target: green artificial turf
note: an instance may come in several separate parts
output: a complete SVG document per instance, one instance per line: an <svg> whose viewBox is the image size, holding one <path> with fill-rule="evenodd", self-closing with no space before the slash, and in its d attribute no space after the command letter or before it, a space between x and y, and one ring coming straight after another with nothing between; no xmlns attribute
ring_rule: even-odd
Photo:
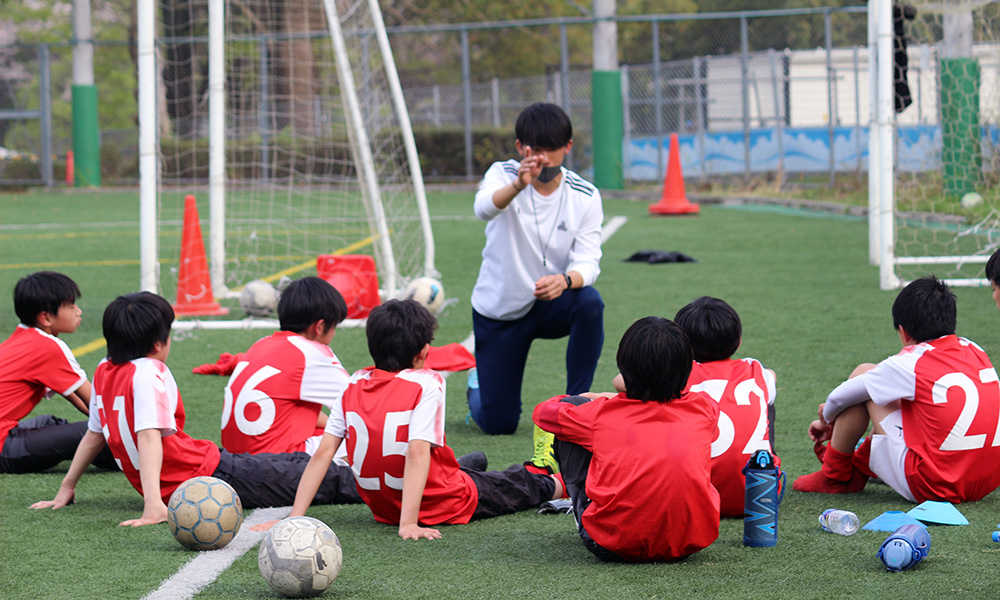
<svg viewBox="0 0 1000 600"><path fill-rule="evenodd" d="M885 510L908 510L911 506L884 485L872 484L860 495L830 496L787 492L781 505L777 547L756 550L742 546L742 520L723 520L719 539L710 547L676 564L614 565L600 563L582 547L569 516L541 516L530 512L444 529L440 541L401 541L394 527L377 524L364 506L315 506L308 513L327 522L339 535L344 548L344 570L325 598L744 598L995 597L999 545L989 540L1000 519L999 495L959 507L971 525L959 527L931 526L931 555L916 569L895 575L884 571L875 554L886 533L862 531L848 538L821 532L816 517L829 506L855 511L865 523ZM753 356L778 373L776 444L789 480L819 468L805 431L820 401L860 362L877 361L900 349L889 311L896 292L878 290L878 268L868 265L867 224L863 219L757 207L703 206L700 216L649 217L644 203L605 199L605 216L623 215L629 220L604 246L603 270L597 284L605 302L605 344L593 387L609 389L618 339L635 319L652 314L669 317L698 295L723 297L741 314L745 337L736 357ZM136 529L116 527L118 522L141 514L142 500L121 474L90 469L77 488L77 504L59 511L30 511L27 505L53 496L69 463L64 463L43 474L0 476L0 598L138 598L152 591L194 555L175 543L164 524ZM62 336L73 349L100 338L100 315L113 296L138 288L138 193L104 191L95 193L33 193L0 195L0 289L9 300L0 304L0 334L12 330L17 323L8 296L19 276L48 267L71 275L83 289L84 323L76 333ZM531 452L530 410L540 401L565 391L564 339L534 343L524 381L522 425L514 436L486 436L466 421L464 372L448 378L447 440L458 454L483 449L496 469L527 459ZM430 197L439 268L448 297L457 299L441 316L436 345L463 340L471 331L470 294L478 272L484 224L473 217L471 191L432 192ZM191 367L216 360L220 352L240 352L268 331L199 331L176 334L169 362L186 404L188 434L218 441L224 377L191 375ZM1000 358L1000 317L987 289L958 288L958 333L977 341L995 359ZM235 561L199 598L276 598L257 572L254 550ZM331 344L349 371L370 364L362 330L340 329ZM623 262L632 252L649 249L685 252L698 262L655 265ZM83 418L59 398L43 401L35 412ZM80 357L90 375L103 353L99 349Z"/></svg>

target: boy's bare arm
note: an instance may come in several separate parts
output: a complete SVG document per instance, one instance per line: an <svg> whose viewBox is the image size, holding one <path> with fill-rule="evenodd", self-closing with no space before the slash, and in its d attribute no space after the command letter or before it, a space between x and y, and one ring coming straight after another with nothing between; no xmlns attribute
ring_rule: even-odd
<svg viewBox="0 0 1000 600"><path fill-rule="evenodd" d="M323 479L324 479L337 450L342 442L342 438L324 432L320 445L309 461L299 481L292 509L289 516L304 516L312 502ZM279 521L273 520L250 527L254 531L267 531Z"/></svg>
<svg viewBox="0 0 1000 600"><path fill-rule="evenodd" d="M104 446L105 440L102 434L88 430L77 447L69 469L62 482L55 498L50 501L39 501L29 506L33 509L39 509L46 508L57 509L75 502L75 486L84 472Z"/></svg>
<svg viewBox="0 0 1000 600"><path fill-rule="evenodd" d="M404 539L436 539L441 537L440 530L422 527L418 524L420 506L430 467L430 459L431 443L424 440L413 440L409 442L405 461L399 531L399 535Z"/></svg>
<svg viewBox="0 0 1000 600"><path fill-rule="evenodd" d="M64 397L76 408L85 415L89 415L89 405L92 389L91 385L89 381L85 381L74 391Z"/></svg>
<svg viewBox="0 0 1000 600"><path fill-rule="evenodd" d="M159 429L145 429L137 432L137 442L139 457L139 468L144 500L144 508L142 516L138 519L132 519L121 522L119 526L131 526L135 527L163 522L167 520L167 507L161 497L161 478L163 456L162 435Z"/></svg>

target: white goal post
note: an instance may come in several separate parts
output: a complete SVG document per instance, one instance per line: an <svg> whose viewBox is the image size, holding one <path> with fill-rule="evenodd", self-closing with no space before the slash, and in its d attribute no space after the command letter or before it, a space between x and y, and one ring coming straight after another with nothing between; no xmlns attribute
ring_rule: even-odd
<svg viewBox="0 0 1000 600"><path fill-rule="evenodd" d="M230 297L251 278L275 281L284 274L295 277L315 272L316 257L322 254L368 254L374 257L382 297L393 297L414 277L436 277L433 234L418 157L398 75L377 0L299 0L294 7L305 14L269 15L258 4L228 0L187 0L182 19L172 14L169 25L157 26L155 0L138 1L140 141L140 289L169 295L175 290L182 208L179 199L191 193L207 198L207 249L212 290L217 299ZM261 320L260 327L274 327L273 320ZM233 327L247 327L245 320L233 323Z"/></svg>
<svg viewBox="0 0 1000 600"><path fill-rule="evenodd" d="M933 274L953 286L988 286L982 266L1000 245L1000 197L995 186L1000 170L1000 3L995 0L909 0L905 4L886 0L868 0L869 56L875 57L871 78L871 126L869 132L869 251L871 263L878 264L880 288L894 289L924 274Z"/></svg>

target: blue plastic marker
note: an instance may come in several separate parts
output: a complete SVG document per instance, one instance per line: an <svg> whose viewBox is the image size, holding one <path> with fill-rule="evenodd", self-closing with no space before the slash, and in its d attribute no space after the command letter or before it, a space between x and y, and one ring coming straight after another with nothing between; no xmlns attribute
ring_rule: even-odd
<svg viewBox="0 0 1000 600"><path fill-rule="evenodd" d="M992 539L995 543L996 542L1000 543L1000 531L994 531L992 534Z"/></svg>

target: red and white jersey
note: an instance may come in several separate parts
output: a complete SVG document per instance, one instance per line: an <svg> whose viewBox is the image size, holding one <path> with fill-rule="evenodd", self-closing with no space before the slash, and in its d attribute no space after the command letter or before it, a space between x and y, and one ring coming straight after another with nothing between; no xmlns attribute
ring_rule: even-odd
<svg viewBox="0 0 1000 600"><path fill-rule="evenodd" d="M36 328L19 324L11 336L0 345L0 447L2 447L9 431L23 418L28 415L43 398L58 393L65 396L74 392L87 380L85 373L66 344L58 338Z"/></svg>
<svg viewBox="0 0 1000 600"><path fill-rule="evenodd" d="M995 369L986 353L975 343L954 334L906 347L898 354L887 358L862 376L869 398L882 406L900 399L904 438L907 448L905 467L906 480L917 501L936 500L956 503L979 500L1000 486L1000 407L1000 383Z"/></svg>
<svg viewBox="0 0 1000 600"><path fill-rule="evenodd" d="M745 495L745 477L742 472L753 452L759 449L770 449L768 419L768 405L773 404L776 394L775 376L755 359L745 358L740 360L729 359L704 363L694 362L688 385L689 390L704 393L719 403L720 413L715 439L712 444L712 482L720 494L720 509L722 517L735 517L744 515Z"/></svg>
<svg viewBox="0 0 1000 600"><path fill-rule="evenodd" d="M331 408L346 387L349 375L329 346L308 339L296 333L280 331L258 341L247 351L243 360L237 364L226 387L221 423L221 445L231 453L280 453L306 451L306 439L317 435L317 419L323 406Z"/></svg>
<svg viewBox="0 0 1000 600"><path fill-rule="evenodd" d="M586 482L586 494L592 501L582 516L583 525L594 541L623 558L638 562L672 560L703 549L718 537L720 520L718 493L711 483L711 441L714 437L720 406L704 394L687 392L680 398L664 403L629 399L624 394L595 400L576 406L555 397L536 406L532 419L543 430L553 433L558 439L578 444L593 453Z"/></svg>
<svg viewBox="0 0 1000 600"><path fill-rule="evenodd" d="M431 463L417 521L424 525L469 523L478 503L478 490L470 477L461 471L453 451L446 443L444 430L445 418L445 381L439 374L430 370L405 370L395 373L369 368L355 372L339 403L331 413L325 432L346 440L348 461L355 475L360 496L369 507L377 521L396 525L400 522L405 456L410 441L421 440L431 443Z"/></svg>
<svg viewBox="0 0 1000 600"><path fill-rule="evenodd" d="M99 364L95 372L88 424L88 430L103 434L117 463L135 489L143 495L139 471L138 431L157 428L162 436L162 463L160 477L160 494L166 504L177 486L192 477L213 475L220 462L220 450L212 441L193 439L183 432L185 417L183 403L171 372L164 363L155 359L141 358L117 366L106 359Z"/></svg>

